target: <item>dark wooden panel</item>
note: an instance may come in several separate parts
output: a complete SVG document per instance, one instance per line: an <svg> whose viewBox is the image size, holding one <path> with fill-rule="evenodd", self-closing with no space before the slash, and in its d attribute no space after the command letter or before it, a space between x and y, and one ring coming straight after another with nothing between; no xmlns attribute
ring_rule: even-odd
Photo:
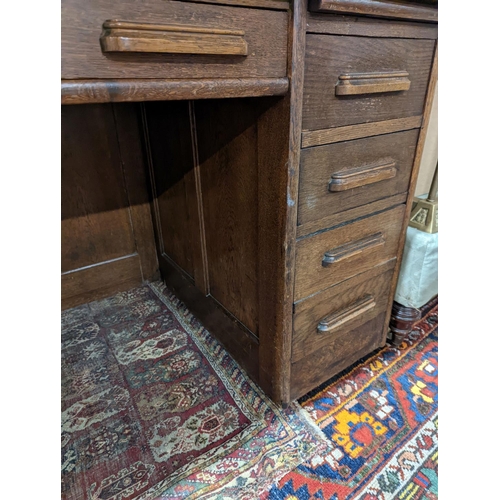
<svg viewBox="0 0 500 500"><path fill-rule="evenodd" d="M156 103L145 106L151 160L153 175L153 184L157 217L157 230L160 249L160 254L164 253L170 257L185 271L194 278L193 248L195 244L200 244L192 239L190 212L194 207L196 211L196 193L193 186L190 182L194 167L188 102L182 101Z"/></svg>
<svg viewBox="0 0 500 500"><path fill-rule="evenodd" d="M138 285L143 281L159 278L150 207L150 201L144 152L141 139L140 116L135 105L123 105L117 106L101 104L62 108L62 222L61 226L62 282L62 302L63 308L98 299Z"/></svg>
<svg viewBox="0 0 500 500"><path fill-rule="evenodd" d="M139 255L135 254L114 261L102 263L86 268L63 274L61 280L62 310L85 303L100 299L114 294L138 286L143 282L142 278Z"/></svg>
<svg viewBox="0 0 500 500"><path fill-rule="evenodd" d="M204 79L166 80L144 79L120 80L63 80L61 84L61 98L62 104L76 104L112 102L155 101L218 98L251 97L261 96L284 95L290 86L287 78L252 78L240 79Z"/></svg>
<svg viewBox="0 0 500 500"><path fill-rule="evenodd" d="M186 305L190 310L203 324L225 347L232 356L246 371L254 381L259 382L259 344L257 339L237 321L226 313L212 297L207 296L194 285L188 277L173 264L168 258L160 259L162 276L166 284Z"/></svg>
<svg viewBox="0 0 500 500"><path fill-rule="evenodd" d="M408 38L414 38L437 39L438 31L437 25L418 22L399 21L395 20L388 22L382 22L378 19L341 15L327 15L315 13L308 13L307 20L307 33L349 35L375 37Z"/></svg>
<svg viewBox="0 0 500 500"><path fill-rule="evenodd" d="M373 202L379 199L407 191L419 130L410 131L322 146L303 150L301 156L298 224L302 224ZM394 163L393 171L394 177L333 193L328 187L333 175L365 166ZM378 180L368 178L360 181L365 183Z"/></svg>
<svg viewBox="0 0 500 500"><path fill-rule="evenodd" d="M344 13L377 17L414 20L433 22L437 22L438 16L438 11L437 6L418 5L400 0L392 0L388 1L384 0L310 0L309 6L311 11L326 13Z"/></svg>
<svg viewBox="0 0 500 500"><path fill-rule="evenodd" d="M327 348L336 343L338 338L344 336L346 332L354 329L385 312L388 301L389 289L395 263L395 259L388 262L348 280L295 304L292 355L292 363L320 349ZM369 310L358 315L353 315L343 324L329 331L318 331L318 325L326 317L334 312L348 310L351 305L364 298L369 295L373 301L373 306ZM361 345L364 341L363 337L352 336L352 342Z"/></svg>
<svg viewBox="0 0 500 500"><path fill-rule="evenodd" d="M320 349L292 364L291 369L292 374L290 396L292 400L302 396L348 367L380 346L380 339L384 323L384 313L383 313L364 324L352 330L344 331L332 345ZM353 342L353 338L360 338L364 340L360 343Z"/></svg>
<svg viewBox="0 0 500 500"><path fill-rule="evenodd" d="M117 104L113 106L122 166L130 207L130 216L132 223L135 240L136 248L140 258L140 263L143 280L159 279L159 269L153 227L151 211L151 204L152 200L149 188L145 153L143 145L143 133L139 105L123 104Z"/></svg>
<svg viewBox="0 0 500 500"><path fill-rule="evenodd" d="M247 100L196 101L195 108L204 219L205 224L210 294L254 333L258 333L258 290L257 285L258 241L258 188L257 125L258 117L276 101L272 98Z"/></svg>
<svg viewBox="0 0 500 500"><path fill-rule="evenodd" d="M286 271L285 256L282 249L286 233L287 200L285 178L288 170L290 129L282 124L287 123L290 113L297 111L291 109L291 100L288 96L282 99L259 119L258 128L258 290L259 316L260 368L260 383L274 399L278 403L288 401L289 383L289 338L283 326L292 314L287 314L286 287L283 277Z"/></svg>
<svg viewBox="0 0 500 500"><path fill-rule="evenodd" d="M303 129L312 130L422 115L435 43L431 40L391 39L308 34L306 38L306 59L304 91ZM341 75L351 73L365 73L402 70L409 72L410 89L406 91L347 96L335 95L335 87Z"/></svg>
<svg viewBox="0 0 500 500"><path fill-rule="evenodd" d="M398 207L327 231L321 232L298 241L296 251L295 301L299 300L328 287L354 276L396 256L398 242L402 226L402 222L405 206ZM330 263L326 255L329 252L336 255L335 261Z"/></svg>
<svg viewBox="0 0 500 500"><path fill-rule="evenodd" d="M108 105L90 105L78 107L63 107L61 120L62 136L62 191L61 195L62 229L62 273L135 253L136 249L127 196L120 159L120 154L112 108Z"/></svg>
<svg viewBox="0 0 500 500"><path fill-rule="evenodd" d="M97 0L90 3L83 3L78 0L65 0L62 4L62 79L100 78L108 79L135 78L171 79L284 77L286 72L287 25L288 13L284 11L269 11L217 5L158 0L146 0L139 2L132 0ZM177 25L232 30L243 30L248 49L248 56L164 54L150 54L102 53L99 40L103 23L109 19L116 19L121 21Z"/></svg>

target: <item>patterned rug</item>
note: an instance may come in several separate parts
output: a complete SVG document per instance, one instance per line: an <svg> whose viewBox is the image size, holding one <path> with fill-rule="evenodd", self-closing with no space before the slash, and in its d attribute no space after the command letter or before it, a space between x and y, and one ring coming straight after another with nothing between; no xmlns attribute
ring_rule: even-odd
<svg viewBox="0 0 500 500"><path fill-rule="evenodd" d="M62 318L62 499L67 500L133 500L203 498L254 500L284 474L330 446L298 404L281 411L249 379L222 347L163 285L155 283L63 312Z"/></svg>
<svg viewBox="0 0 500 500"><path fill-rule="evenodd" d="M320 453L282 478L270 491L261 495L261 499L278 500L306 500L310 499L339 500L357 499L362 500L437 500L437 484L438 370L437 304L416 326L405 342L398 348L387 346L299 401L335 447L324 455Z"/></svg>

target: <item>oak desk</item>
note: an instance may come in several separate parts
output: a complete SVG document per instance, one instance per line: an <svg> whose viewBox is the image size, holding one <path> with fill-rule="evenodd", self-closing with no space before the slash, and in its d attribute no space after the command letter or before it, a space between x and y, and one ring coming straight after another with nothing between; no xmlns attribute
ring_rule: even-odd
<svg viewBox="0 0 500 500"><path fill-rule="evenodd" d="M437 9L412 3L362 0L300 0L206 0L191 1L138 0L62 1L62 308L73 307L161 277L277 403L289 403L385 343L396 280L415 185L437 73Z"/></svg>

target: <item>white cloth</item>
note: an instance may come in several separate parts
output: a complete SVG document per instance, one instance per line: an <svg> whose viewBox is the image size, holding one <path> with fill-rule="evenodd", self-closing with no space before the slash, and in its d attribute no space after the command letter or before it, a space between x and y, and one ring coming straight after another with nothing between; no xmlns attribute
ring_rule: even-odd
<svg viewBox="0 0 500 500"><path fill-rule="evenodd" d="M429 234L412 227L408 227L400 272L394 300L399 303L407 307L417 308L421 307L438 294L438 233Z"/></svg>

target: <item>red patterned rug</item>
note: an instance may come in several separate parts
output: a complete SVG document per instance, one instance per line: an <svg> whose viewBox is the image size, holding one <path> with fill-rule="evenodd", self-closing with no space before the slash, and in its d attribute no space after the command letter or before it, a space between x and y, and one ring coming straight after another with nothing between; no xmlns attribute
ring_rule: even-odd
<svg viewBox="0 0 500 500"><path fill-rule="evenodd" d="M388 346L302 399L301 403L334 446L328 453L320 453L285 476L267 492L260 499L279 500L307 500L311 499L332 500L436 500L438 492L437 444L438 410L438 345L437 326L438 310L436 305L416 326L406 341L398 348Z"/></svg>
<svg viewBox="0 0 500 500"><path fill-rule="evenodd" d="M298 404L286 410L278 409L249 379L222 347L163 285L156 283L66 311L62 317L62 499L67 500L131 500L203 498L255 499L283 475L329 445Z"/></svg>

